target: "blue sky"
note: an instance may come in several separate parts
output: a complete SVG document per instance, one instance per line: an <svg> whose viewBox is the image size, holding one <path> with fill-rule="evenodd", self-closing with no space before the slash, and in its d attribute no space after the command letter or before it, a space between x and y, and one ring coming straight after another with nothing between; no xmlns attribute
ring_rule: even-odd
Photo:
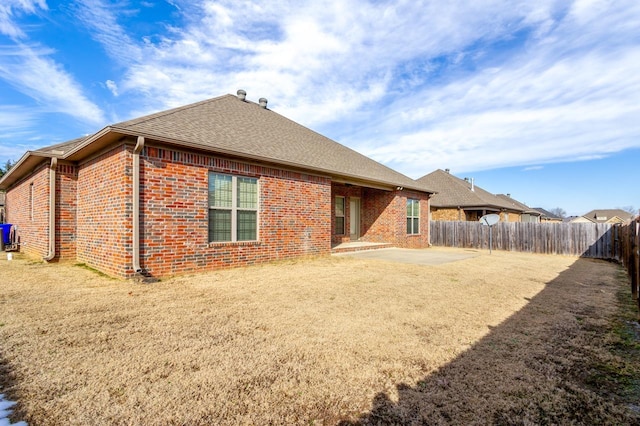
<svg viewBox="0 0 640 426"><path fill-rule="evenodd" d="M474 177L476 184L493 193L507 193L533 207L560 208L575 216L596 208L640 207L640 186L637 182L640 159L640 2L636 0L597 1L542 0L426 1L309 1L99 0L58 1L48 0L2 0L0 7L0 162L18 159L27 151L93 133L106 125L148 113L246 89L250 100L267 97L271 109L416 179L438 168L448 168L459 177Z"/></svg>

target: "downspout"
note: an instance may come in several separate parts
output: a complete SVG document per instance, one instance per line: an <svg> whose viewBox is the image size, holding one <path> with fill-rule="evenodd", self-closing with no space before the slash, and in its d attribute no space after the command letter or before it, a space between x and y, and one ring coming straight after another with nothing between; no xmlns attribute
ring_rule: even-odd
<svg viewBox="0 0 640 426"><path fill-rule="evenodd" d="M140 154L143 150L145 141L144 137L139 136L133 151L133 218L132 216L133 224L133 269L135 274L141 273L142 269L140 265Z"/></svg>
<svg viewBox="0 0 640 426"><path fill-rule="evenodd" d="M56 180L57 158L52 156L51 160L49 174L49 241L48 254L42 259L48 262L54 259L56 250L55 239L56 230L55 226L56 204Z"/></svg>

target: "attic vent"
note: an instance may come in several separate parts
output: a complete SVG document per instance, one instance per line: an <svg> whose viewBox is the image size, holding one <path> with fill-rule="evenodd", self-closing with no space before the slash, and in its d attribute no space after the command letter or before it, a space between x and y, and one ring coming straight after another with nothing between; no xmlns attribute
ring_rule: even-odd
<svg viewBox="0 0 640 426"><path fill-rule="evenodd" d="M260 107L266 109L267 107L267 102L268 102L266 98L261 98L260 97L259 102Z"/></svg>
<svg viewBox="0 0 640 426"><path fill-rule="evenodd" d="M448 167L447 169L446 167L445 172L449 174L450 173L450 169Z"/></svg>
<svg viewBox="0 0 640 426"><path fill-rule="evenodd" d="M237 95L240 100L245 101L246 97L246 91L241 89L240 88L237 92Z"/></svg>

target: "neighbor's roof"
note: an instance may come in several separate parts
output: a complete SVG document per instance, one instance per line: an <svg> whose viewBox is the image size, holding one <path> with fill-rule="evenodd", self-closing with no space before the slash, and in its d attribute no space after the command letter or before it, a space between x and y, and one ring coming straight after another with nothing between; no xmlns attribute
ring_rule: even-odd
<svg viewBox="0 0 640 426"><path fill-rule="evenodd" d="M33 155L51 156L63 151L60 157L72 161L79 161L122 136L143 136L147 139L207 152L230 155L268 163L292 167L330 176L335 180L343 180L347 182L376 184L386 187L401 187L427 192L434 192L426 185L420 183L328 138L253 102L242 100L233 94L219 97L111 125L91 136L67 142L32 152ZM0 180L0 188L5 183Z"/></svg>
<svg viewBox="0 0 640 426"><path fill-rule="evenodd" d="M459 207L479 209L489 208L490 209L506 209L518 211L522 211L523 209L515 207L506 201L483 189L474 184L473 192L471 182L459 178L446 171L439 169L416 180L429 188L433 188L438 193L431 197L431 205L435 207Z"/></svg>
<svg viewBox="0 0 640 426"><path fill-rule="evenodd" d="M539 212L544 217L555 220L562 220L562 218L544 209L539 207L532 208Z"/></svg>
<svg viewBox="0 0 640 426"><path fill-rule="evenodd" d="M514 199L508 194L496 194L496 196L511 205L513 209L517 210L521 210L525 213L532 215L540 216L542 214L538 211L530 207L525 204L518 201Z"/></svg>
<svg viewBox="0 0 640 426"><path fill-rule="evenodd" d="M601 209L597 210L593 210L587 213L582 216L592 222L597 223L605 223L613 218L617 217L624 221L632 219L634 215L624 210L620 209Z"/></svg>

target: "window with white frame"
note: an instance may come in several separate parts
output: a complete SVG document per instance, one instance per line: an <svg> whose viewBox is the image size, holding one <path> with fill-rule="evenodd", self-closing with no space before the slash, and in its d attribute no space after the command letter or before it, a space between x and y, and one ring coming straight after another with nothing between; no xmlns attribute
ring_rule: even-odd
<svg viewBox="0 0 640 426"><path fill-rule="evenodd" d="M335 196L335 235L344 235L345 231L345 197L341 196Z"/></svg>
<svg viewBox="0 0 640 426"><path fill-rule="evenodd" d="M258 220L258 179L209 172L209 242L220 242L253 241L257 240Z"/></svg>
<svg viewBox="0 0 640 426"><path fill-rule="evenodd" d="M420 207L419 200L415 199L407 199L407 234L411 235L415 234L419 234L420 211Z"/></svg>

